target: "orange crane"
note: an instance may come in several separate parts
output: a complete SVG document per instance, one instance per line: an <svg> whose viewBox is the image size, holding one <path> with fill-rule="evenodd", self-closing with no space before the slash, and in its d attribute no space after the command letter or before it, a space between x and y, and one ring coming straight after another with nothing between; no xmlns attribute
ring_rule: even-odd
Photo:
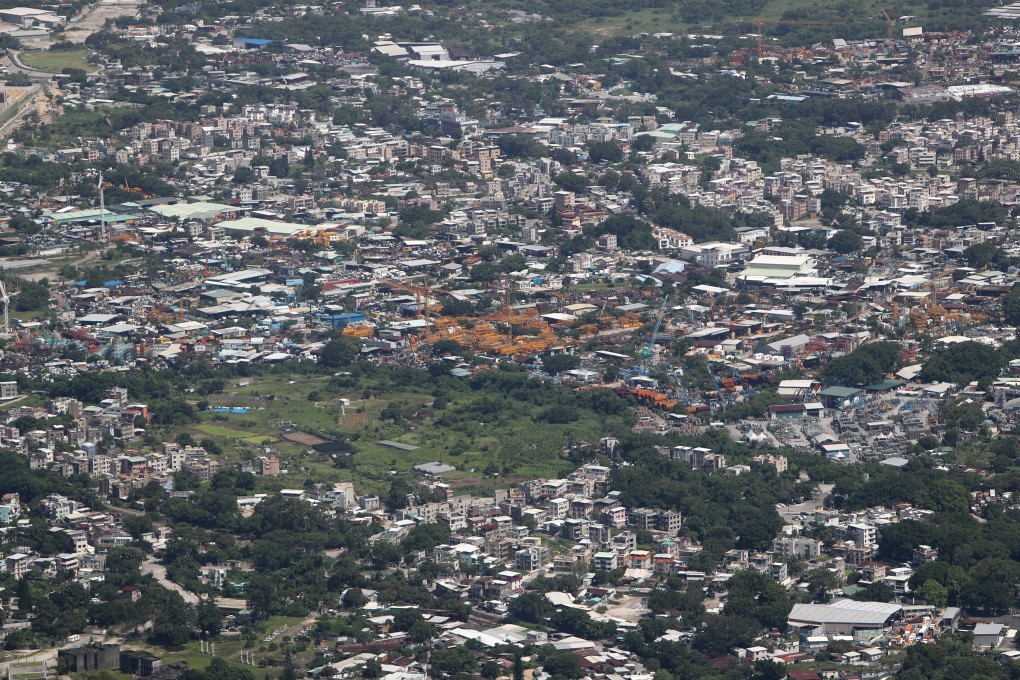
<svg viewBox="0 0 1020 680"><path fill-rule="evenodd" d="M840 25L839 22L827 21L801 20L773 20L757 18L745 20L755 26L757 31L757 57L760 62L764 54L763 39L763 27L766 25Z"/></svg>
<svg viewBox="0 0 1020 680"><path fill-rule="evenodd" d="M430 325L431 311L430 307L431 293L439 293L449 295L454 295L452 291L439 288L433 288L428 280L426 280L424 286L418 286L390 279L380 279L381 284L407 292L412 293L415 297L419 317L425 320L425 332L427 333Z"/></svg>

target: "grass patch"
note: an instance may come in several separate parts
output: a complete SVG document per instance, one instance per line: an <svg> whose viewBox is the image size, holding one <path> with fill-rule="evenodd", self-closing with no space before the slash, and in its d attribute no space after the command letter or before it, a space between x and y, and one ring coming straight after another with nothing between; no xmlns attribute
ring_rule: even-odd
<svg viewBox="0 0 1020 680"><path fill-rule="evenodd" d="M233 438L245 440L265 437L263 435L253 432L229 428L211 424L204 423L191 428L201 433L214 437L227 438Z"/></svg>
<svg viewBox="0 0 1020 680"><path fill-rule="evenodd" d="M212 438L223 450L222 463L227 466L265 454L264 440L271 439L270 451L279 457L286 475L258 478L257 491L268 492L299 485L307 479L326 484L353 480L360 492L387 493L394 474L414 474L412 467L435 460L457 468L443 477L460 492L485 492L524 479L557 475L570 464L562 453L571 441L583 440L593 443L622 426L619 416L607 418L580 408L575 421L565 424L552 424L536 419L543 407L526 402L509 402L519 409L512 418L490 412L488 416L474 415L474 406L494 396L490 392L472 390L466 383L447 392L445 408L433 409L435 399L429 385L381 386L366 378L341 388L332 377L267 375L244 379L207 398L212 406L243 406L251 409L244 413L201 412L202 422L180 428L197 439ZM280 439L281 432L289 429L310 433L326 440L348 439L355 454L333 456L317 453L303 444ZM399 422L382 418L383 411L395 403L403 415ZM411 452L378 444L382 440L391 440L419 447ZM341 411L340 398L349 402Z"/></svg>
<svg viewBox="0 0 1020 680"><path fill-rule="evenodd" d="M98 671L89 671L78 674L79 676L85 680L133 680L131 675L122 673L114 668L109 669Z"/></svg>
<svg viewBox="0 0 1020 680"><path fill-rule="evenodd" d="M90 73L98 69L85 60L89 50L83 49L39 50L21 52L19 56L21 62L32 68L58 73L62 72L66 68L74 68L83 70Z"/></svg>
<svg viewBox="0 0 1020 680"><path fill-rule="evenodd" d="M146 647L147 650L162 657L164 666L177 663L186 662L189 668L205 669L214 657L201 652L200 641L196 640L187 644L183 649L171 651L153 646ZM265 628L265 632L259 635L254 647L247 650L254 652L256 663L261 659L282 661L285 656L282 650L267 651L270 643L264 641L265 635L285 625L289 630L306 620L299 617L274 616L269 619ZM260 678L265 671L239 662L241 651L245 649L244 639L239 635L221 636L214 641L215 656L224 660L240 668L248 668ZM282 636L273 641L279 646L283 643ZM298 655L301 659L311 655L306 652ZM268 648L264 651L258 652L260 647Z"/></svg>
<svg viewBox="0 0 1020 680"><path fill-rule="evenodd" d="M661 32L686 33L705 29L728 35L738 35L758 32L756 27L747 19L758 18L773 21L781 20L786 13L806 9L803 0L771 0L757 12L747 15L727 17L719 21L709 20L683 21L681 13L674 8L645 8L632 10L620 15L592 18L575 24L576 29L600 36L632 35ZM895 21L900 16L914 16L909 22L896 22L893 36L900 37L904 27L940 24L946 20L980 16L987 3L974 3L973 8L964 4L949 11L931 7L926 3L915 0L897 0L881 3L876 0L852 0L852 10L847 10L847 0L818 0L811 4L811 15L799 18L811 21L832 21L832 26L816 25L807 27L828 34L832 37L847 37L845 17L851 16L858 20L872 18L875 25L875 33L871 38L885 38L886 23L881 13L886 9ZM776 27L770 26L763 31L769 35L776 35ZM791 25L782 27L784 32L798 27Z"/></svg>

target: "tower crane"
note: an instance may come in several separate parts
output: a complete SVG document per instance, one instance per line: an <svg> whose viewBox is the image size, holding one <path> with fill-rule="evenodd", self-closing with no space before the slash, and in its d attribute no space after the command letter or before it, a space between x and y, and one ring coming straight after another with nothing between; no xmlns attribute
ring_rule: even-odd
<svg viewBox="0 0 1020 680"><path fill-rule="evenodd" d="M424 286L418 286L390 279L380 279L379 282L384 285L413 294L415 298L418 309L419 318L423 318L426 323L426 331L428 328L431 315L431 311L429 305L431 300L430 293L440 293L448 295L454 295L451 291L439 288L435 288L431 287L430 282L426 280Z"/></svg>
<svg viewBox="0 0 1020 680"><path fill-rule="evenodd" d="M763 39L763 28L766 24L774 26L779 25L839 25L839 22L827 21L801 20L773 20L757 18L745 20L754 25L757 31L757 58L760 62L764 54Z"/></svg>
<svg viewBox="0 0 1020 680"><path fill-rule="evenodd" d="M9 296L5 285L1 279L0 281L0 301L3 305L3 326L2 331L5 336L9 336L11 332L9 316L9 312L10 296Z"/></svg>
<svg viewBox="0 0 1020 680"><path fill-rule="evenodd" d="M661 303L656 316L656 322L649 340L646 346L639 351L639 353L648 357L651 364L655 364L655 347L664 317L666 309L671 296L666 296Z"/></svg>

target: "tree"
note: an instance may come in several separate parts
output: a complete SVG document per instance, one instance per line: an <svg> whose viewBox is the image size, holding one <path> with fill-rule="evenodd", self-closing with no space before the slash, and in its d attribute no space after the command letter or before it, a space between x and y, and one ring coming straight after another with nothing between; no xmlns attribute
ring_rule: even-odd
<svg viewBox="0 0 1020 680"><path fill-rule="evenodd" d="M618 144L612 141L594 142L588 145L589 157L593 163L599 163L603 161L614 163L618 163L622 161L624 156L622 149Z"/></svg>
<svg viewBox="0 0 1020 680"><path fill-rule="evenodd" d="M551 375L555 375L565 371L575 369L580 365L580 361L579 357L569 354L553 354L542 358L542 366L544 371Z"/></svg>
<svg viewBox="0 0 1020 680"><path fill-rule="evenodd" d="M272 160L269 165L269 173L275 177L279 178L283 178L288 176L290 172L290 166L287 156L281 156Z"/></svg>
<svg viewBox="0 0 1020 680"><path fill-rule="evenodd" d="M549 655L543 663L543 669L554 678L564 678L570 680L575 680L584 676L585 674L576 655L568 651L561 651Z"/></svg>
<svg viewBox="0 0 1020 680"><path fill-rule="evenodd" d="M946 588L948 599L947 604L960 605L960 598L968 583L969 577L963 567L956 565L952 565L945 561L939 560L932 562L927 562L919 566L910 579L910 585L917 591L929 581L934 581Z"/></svg>
<svg viewBox="0 0 1020 680"><path fill-rule="evenodd" d="M1020 286L1015 286L1003 297L1002 306L1003 320L1008 324L1014 326L1020 326Z"/></svg>
<svg viewBox="0 0 1020 680"><path fill-rule="evenodd" d="M15 591L18 598L18 603L19 611L26 612L30 612L34 607L34 598L31 587L31 583L26 577L18 580Z"/></svg>
<svg viewBox="0 0 1020 680"><path fill-rule="evenodd" d="M563 405L554 405L540 411L535 417L535 420L552 424L566 424L577 421L580 416L577 410L571 407Z"/></svg>
<svg viewBox="0 0 1020 680"><path fill-rule="evenodd" d="M965 590L963 598L967 606L979 608L991 613L1005 612L1016 603L1016 593L1017 585L1020 581L1020 564L1011 560L996 558L985 558L973 566L969 572L970 581Z"/></svg>
<svg viewBox="0 0 1020 680"><path fill-rule="evenodd" d="M693 648L711 657L726 654L735 647L749 647L757 636L760 629L759 625L752 619L736 616L723 616L710 621L707 626L696 635L692 644Z"/></svg>
<svg viewBox="0 0 1020 680"><path fill-rule="evenodd" d="M840 385L849 386L874 383L895 367L900 358L900 348L895 342L881 341L862 345L850 354L834 359L828 363L822 372L822 378L827 385Z"/></svg>
<svg viewBox="0 0 1020 680"><path fill-rule="evenodd" d="M200 443L200 446L208 453L212 455L222 455L223 451L219 444L214 440L210 438L203 438Z"/></svg>
<svg viewBox="0 0 1020 680"><path fill-rule="evenodd" d="M245 668L241 668L232 665L220 657L214 657L203 671L197 671L193 668L188 671L201 673L202 680L255 680L255 676L251 670Z"/></svg>
<svg viewBox="0 0 1020 680"><path fill-rule="evenodd" d="M848 229L844 229L837 232L829 239L827 244L829 249L840 254L848 254L858 252L863 248L864 244L862 236L855 231Z"/></svg>
<svg viewBox="0 0 1020 680"><path fill-rule="evenodd" d="M552 179L561 189L578 194L583 193L590 183L587 177L581 174L565 171L556 174Z"/></svg>
<svg viewBox="0 0 1020 680"><path fill-rule="evenodd" d="M284 661L283 670L278 680L298 680L298 675L291 652L287 651Z"/></svg>
<svg viewBox="0 0 1020 680"><path fill-rule="evenodd" d="M985 378L996 378L1005 362L1005 354L983 343L969 341L952 344L933 353L925 363L919 378L929 382L939 381L954 382L960 384Z"/></svg>
<svg viewBox="0 0 1020 680"><path fill-rule="evenodd" d="M643 134L641 135L635 136L631 145L632 150L637 151L651 151L655 145L655 138L649 134Z"/></svg>
<svg viewBox="0 0 1020 680"><path fill-rule="evenodd" d="M725 609L725 615L753 619L763 627L772 628L782 628L792 607L790 598L785 588L766 575L752 570L747 570L736 573L730 580L728 600Z"/></svg>
<svg viewBox="0 0 1020 680"><path fill-rule="evenodd" d="M531 623L539 623L545 620L552 612L552 605L546 597L536 592L529 591L522 594L510 601L508 608L510 616L515 619Z"/></svg>
<svg viewBox="0 0 1020 680"><path fill-rule="evenodd" d="M237 184L245 184L253 182L255 178L254 171L249 167L242 166L237 168L233 174L232 181Z"/></svg>
<svg viewBox="0 0 1020 680"><path fill-rule="evenodd" d="M402 557L402 553L400 549L396 544L386 541L377 541L372 545L371 552L371 562L374 569L384 569L391 566L399 565Z"/></svg>
<svg viewBox="0 0 1020 680"><path fill-rule="evenodd" d="M840 586L839 578L829 569L823 567L819 567L808 573L808 580L809 592L815 595L817 599L825 599L830 593Z"/></svg>
<svg viewBox="0 0 1020 680"><path fill-rule="evenodd" d="M448 525L441 523L426 523L414 526L402 542L403 549L408 552L419 550L431 551L435 546L448 543L450 539L451 533Z"/></svg>
<svg viewBox="0 0 1020 680"><path fill-rule="evenodd" d="M934 607L939 608L945 607L948 601L949 592L947 588L937 581L933 579L929 579L923 583L921 587L917 589L916 594L928 604Z"/></svg>
<svg viewBox="0 0 1020 680"><path fill-rule="evenodd" d="M471 674L477 669L478 665L474 652L465 647L455 647L453 648L434 652L431 657L433 669L438 675L451 677L460 674Z"/></svg>
<svg viewBox="0 0 1020 680"><path fill-rule="evenodd" d="M420 644L426 643L435 636L435 628L430 624L423 620L419 620L412 625L408 630L408 638L413 642Z"/></svg>
<svg viewBox="0 0 1020 680"><path fill-rule="evenodd" d="M755 662L752 677L753 680L782 680L787 677L785 666L783 663L769 659Z"/></svg>
<svg viewBox="0 0 1020 680"><path fill-rule="evenodd" d="M352 587L346 590L343 595L341 601L343 606L348 609L359 609L367 603L367 599L361 589Z"/></svg>
<svg viewBox="0 0 1020 680"><path fill-rule="evenodd" d="M250 579L246 590L247 602L253 620L262 620L268 618L276 606L277 592L277 581L270 576L265 574L257 574Z"/></svg>
<svg viewBox="0 0 1020 680"><path fill-rule="evenodd" d="M211 596L199 602L196 608L196 619L199 629L208 637L214 637L218 636L222 629L223 623L223 615L219 608Z"/></svg>
<svg viewBox="0 0 1020 680"><path fill-rule="evenodd" d="M392 479L390 489L385 502L388 509L393 510L398 510L407 507L408 501L408 495L415 492L415 485L407 478L398 476Z"/></svg>
<svg viewBox="0 0 1020 680"><path fill-rule="evenodd" d="M322 350L319 359L320 365L329 368L338 368L350 365L357 357L361 350L361 341L358 337L342 336L330 340Z"/></svg>
<svg viewBox="0 0 1020 680"><path fill-rule="evenodd" d="M129 574L138 570L145 558L145 554L140 548L129 546L119 546L111 549L107 556L106 565L108 571L115 574ZM125 521L131 516L125 516Z"/></svg>

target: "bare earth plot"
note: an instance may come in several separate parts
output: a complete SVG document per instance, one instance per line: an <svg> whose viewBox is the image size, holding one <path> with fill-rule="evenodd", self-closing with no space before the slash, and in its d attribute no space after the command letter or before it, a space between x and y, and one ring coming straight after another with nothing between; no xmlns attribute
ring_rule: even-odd
<svg viewBox="0 0 1020 680"><path fill-rule="evenodd" d="M63 35L70 42L83 43L89 36L103 28L107 19L113 19L123 16L137 17L142 2L138 0L100 0L91 10L86 12L79 20L68 25Z"/></svg>

